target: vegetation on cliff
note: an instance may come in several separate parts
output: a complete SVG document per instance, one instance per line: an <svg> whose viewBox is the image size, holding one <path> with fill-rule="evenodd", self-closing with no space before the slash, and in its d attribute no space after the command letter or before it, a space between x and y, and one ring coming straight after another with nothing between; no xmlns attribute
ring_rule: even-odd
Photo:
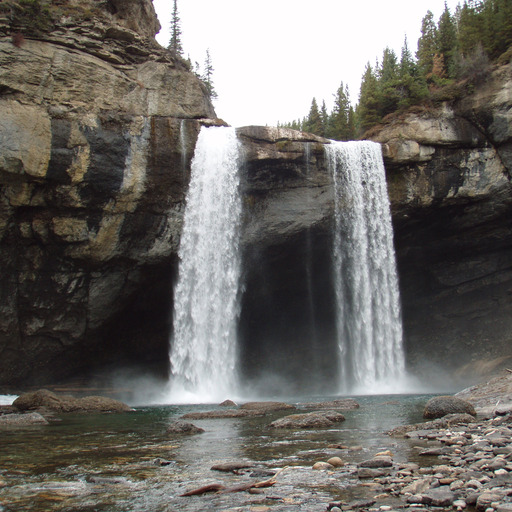
<svg viewBox="0 0 512 512"><path fill-rule="evenodd" d="M505 63L512 57L512 0L465 0L452 14L446 4L442 14L436 24L432 11L428 11L423 19L415 58L409 48L407 38L402 46L400 59L391 48L384 48L381 61L372 66L369 62L362 77L358 104L354 110L350 104L348 92L342 84L335 95L336 100L332 113L327 114L324 102L320 110L315 97L308 115L301 120L285 123L281 126L312 132L317 135L340 140L347 140L356 138L380 122L388 115L422 103L431 104L449 100L454 100L471 91L475 84L485 79L493 63Z"/></svg>

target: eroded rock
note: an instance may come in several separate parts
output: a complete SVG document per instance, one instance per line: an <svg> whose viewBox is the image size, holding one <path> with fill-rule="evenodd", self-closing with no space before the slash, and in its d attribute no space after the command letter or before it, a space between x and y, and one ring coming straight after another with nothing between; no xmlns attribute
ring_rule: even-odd
<svg viewBox="0 0 512 512"><path fill-rule="evenodd" d="M129 406L117 400L111 398L99 396L89 396L80 398L76 398L68 395L58 395L47 390L42 389L34 392L30 392L22 394L13 402L13 406L22 411L36 410L44 408L54 412L64 413L73 412L82 412L86 413L99 412L127 412L132 410Z"/></svg>
<svg viewBox="0 0 512 512"><path fill-rule="evenodd" d="M345 421L345 417L341 413L334 411L321 411L317 412L289 415L274 421L269 426L270 428L283 429L298 429L321 428L326 428L331 427L337 423Z"/></svg>
<svg viewBox="0 0 512 512"><path fill-rule="evenodd" d="M425 406L423 414L423 417L427 419L435 419L443 417L449 414L469 414L476 417L476 412L472 404L460 398L452 396L438 396L430 399Z"/></svg>

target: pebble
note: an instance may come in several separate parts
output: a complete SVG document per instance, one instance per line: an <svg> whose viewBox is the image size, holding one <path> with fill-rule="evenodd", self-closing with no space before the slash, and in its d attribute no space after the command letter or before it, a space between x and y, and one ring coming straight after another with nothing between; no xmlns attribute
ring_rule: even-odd
<svg viewBox="0 0 512 512"><path fill-rule="evenodd" d="M313 470L330 470L334 469L334 466L327 462L318 461L320 462L316 462L312 467Z"/></svg>
<svg viewBox="0 0 512 512"><path fill-rule="evenodd" d="M429 512L440 509L462 511L472 506L478 512L512 512L512 422L512 413L498 417L498 423L493 418L459 425L452 425L448 428L433 427L428 430L398 432L397 435L420 440L424 444L415 451L421 455L437 456L437 463L421 467L416 464L398 464L393 461L391 451L383 450L370 459L357 464L345 462L344 469L359 478L359 486L375 489L374 497L375 505L365 510L388 512L392 510L420 509ZM356 503L334 507L328 510L355 510ZM391 497L394 501L392 506L388 504Z"/></svg>

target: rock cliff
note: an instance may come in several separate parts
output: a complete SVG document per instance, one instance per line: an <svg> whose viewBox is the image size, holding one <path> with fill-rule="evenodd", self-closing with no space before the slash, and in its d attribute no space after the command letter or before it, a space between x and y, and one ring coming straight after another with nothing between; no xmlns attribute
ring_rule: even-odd
<svg viewBox="0 0 512 512"><path fill-rule="evenodd" d="M41 1L37 2L4 1L0 6L0 288L0 384L42 384L84 373L108 364L141 366L163 374L167 373L172 295L184 203L194 146L201 124L220 124L203 86L185 63L158 45L153 37L159 26L150 0ZM491 78L459 102L407 113L374 130L370 138L383 144L392 207L402 295L406 348L410 366L419 372L425 361L467 373L504 364L512 355L508 336L512 329L512 241L510 176L512 171L512 70L509 65L495 70ZM248 378L269 375L297 382L297 376L319 375L321 382L307 383L308 390L318 390L337 377L331 258L333 203L332 179L326 168L324 146L330 142L311 135L278 128L246 127L237 129L246 161L242 171L244 282L240 326L242 370Z"/></svg>
<svg viewBox="0 0 512 512"><path fill-rule="evenodd" d="M404 325L410 363L416 368L425 363L434 363L468 376L485 373L511 362L512 302L510 296L512 289L512 191L510 182L512 167L512 70L511 64L495 69L489 77L458 101L425 110L416 110L394 119L371 134L372 139L382 143L388 175L388 188L392 206L402 296Z"/></svg>
<svg viewBox="0 0 512 512"><path fill-rule="evenodd" d="M188 180L188 171L200 119L216 117L203 85L181 60L175 58L153 40L159 25L151 0L107 1L3 2L0 8L0 255L2 261L0 295L0 383L43 382L113 360L167 361L166 332L151 320L157 316L168 323L172 264L179 239L184 196Z"/></svg>

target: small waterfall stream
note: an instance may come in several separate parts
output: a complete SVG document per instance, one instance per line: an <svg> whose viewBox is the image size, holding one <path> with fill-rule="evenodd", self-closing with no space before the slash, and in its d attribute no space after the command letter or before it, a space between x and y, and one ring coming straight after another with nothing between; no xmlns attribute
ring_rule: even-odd
<svg viewBox="0 0 512 512"><path fill-rule="evenodd" d="M402 331L400 301L393 243L393 235L385 175L380 145L372 142L334 142L326 146L329 167L332 172L335 190L335 229L334 244L335 288L337 304L337 327L340 352L341 377L340 390L346 392L381 393L400 386L404 373L404 355L402 345Z"/></svg>
<svg viewBox="0 0 512 512"><path fill-rule="evenodd" d="M237 359L236 340L237 321L239 314L239 295L240 267L239 232L242 206L239 191L239 144L234 128L201 128L192 163L191 179L186 201L184 224L179 251L179 274L174 297L174 325L170 357L172 377L171 384L171 396L174 401L205 401L223 399L232 395L235 388Z"/></svg>

